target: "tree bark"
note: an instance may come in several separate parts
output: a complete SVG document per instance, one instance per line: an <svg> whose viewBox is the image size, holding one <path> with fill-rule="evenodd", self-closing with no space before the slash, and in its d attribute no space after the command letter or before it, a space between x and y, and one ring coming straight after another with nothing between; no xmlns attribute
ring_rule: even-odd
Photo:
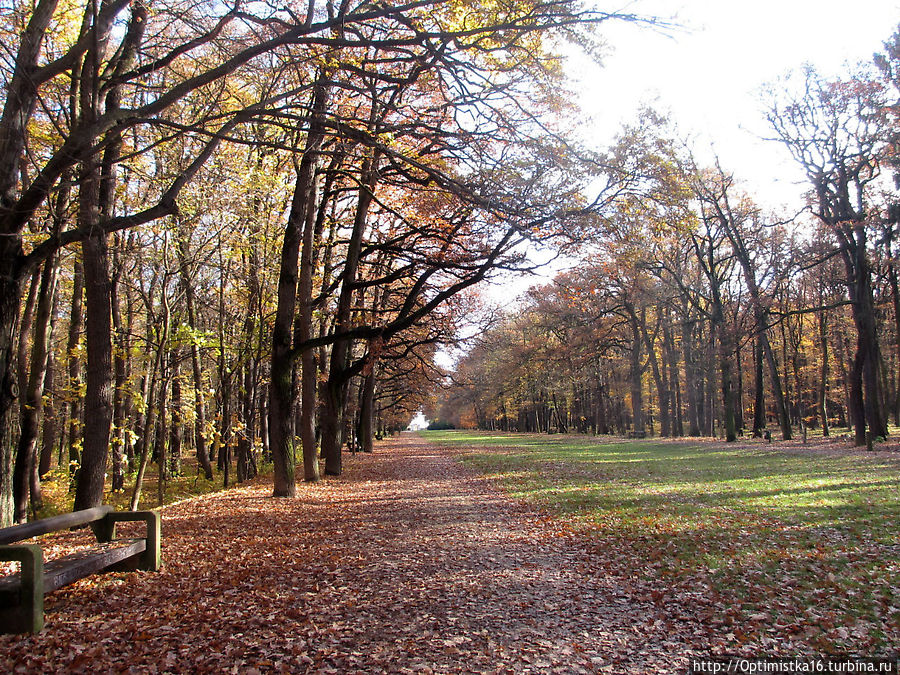
<svg viewBox="0 0 900 675"><path fill-rule="evenodd" d="M313 113L304 153L298 168L291 208L283 239L275 321L273 325L269 404L269 441L274 463L274 496L293 497L296 493L295 472L296 452L292 420L295 403L293 376L295 355L292 348L292 336L294 317L297 305L300 268L300 245L311 225L310 212L315 203L315 171L321 146L324 139L324 115L329 90L322 76L314 88L312 105ZM314 444L304 449L304 475L314 481L312 461ZM301 410L301 427L305 424L303 416L311 411ZM312 256L311 245L304 253ZM303 373L305 382L307 373Z"/></svg>
<svg viewBox="0 0 900 675"><path fill-rule="evenodd" d="M21 292L21 280L18 270L8 262L16 259L21 250L19 243L0 237L0 526L10 526L14 520L13 482L15 437L18 433L18 421L13 412L18 393L15 364L15 338L18 326Z"/></svg>
<svg viewBox="0 0 900 675"><path fill-rule="evenodd" d="M169 463L169 476L179 476L181 472L182 452L184 435L184 414L182 408L182 394L180 364L180 351L172 348L169 352L169 372L171 380L171 419L169 433L169 445L168 449Z"/></svg>
<svg viewBox="0 0 900 675"><path fill-rule="evenodd" d="M129 337L122 323L120 300L120 281L122 270L120 265L116 265L116 270L112 277L110 285L111 316L116 346L113 366L114 376L113 423L112 450L112 492L124 490L125 461L124 463L125 448L127 441L127 418L125 412L125 402L127 395L127 357L129 350Z"/></svg>
<svg viewBox="0 0 900 675"><path fill-rule="evenodd" d="M157 492L157 505L162 506L165 501L166 486L169 476L167 457L167 451L168 393L171 375L168 368L168 364L165 354L165 346L167 341L162 340L158 346L159 352L160 371L156 405L156 418L153 453L156 457L158 469ZM168 332L165 326L163 332Z"/></svg>
<svg viewBox="0 0 900 675"><path fill-rule="evenodd" d="M114 210L117 162L120 154L122 139L118 129L113 128L106 135L107 142L100 166L93 155L82 160L81 169L78 215L78 227L87 235L82 244L85 283L87 367L84 412L88 423L84 428L82 458L75 498L75 510L97 506L102 503L105 473L112 427L114 403L113 382L112 322L111 314L112 296L108 257L108 234L97 227L101 217L109 218ZM80 107L82 123L88 125L97 120L100 114L101 68L115 16L94 16L94 42L86 54L80 84ZM135 3L125 36L111 67L115 75L131 66L144 31L148 10L145 4ZM121 86L115 84L106 92L105 107L108 113L120 109Z"/></svg>
<svg viewBox="0 0 900 675"><path fill-rule="evenodd" d="M325 475L340 475L342 471L342 458L343 428L348 378L346 372L351 346L351 340L342 339L334 342L329 363L329 374L321 420L322 440L322 452L325 458ZM361 173L361 181L353 229L347 244L347 252L343 272L341 289L334 321L334 333L341 333L349 328L352 315L352 299L356 291L355 287L362 245L370 207L378 177L377 170L380 156L377 151L364 161Z"/></svg>
<svg viewBox="0 0 900 675"><path fill-rule="evenodd" d="M626 302L625 307L628 314L632 340L630 355L629 381L631 388L631 394L633 425L633 430L640 433L645 431L643 408L643 387L642 378L643 370L641 362L643 340L634 307Z"/></svg>
<svg viewBox="0 0 900 675"><path fill-rule="evenodd" d="M765 432L766 424L766 418L764 390L763 350L759 336L754 343L754 416L752 434L753 438L761 438Z"/></svg>
<svg viewBox="0 0 900 675"><path fill-rule="evenodd" d="M660 419L660 434L664 437L671 437L671 424L669 399L670 393L657 357L654 341L651 338L646 323L646 318L643 312L639 318L639 327L648 352L648 358L651 366L651 370L657 390Z"/></svg>
<svg viewBox="0 0 900 675"><path fill-rule="evenodd" d="M900 281L898 281L897 265L900 264L896 258L892 257L887 263L888 271L888 277L891 290L894 319L895 346L897 362L895 365L894 375L897 382L892 403L892 410L894 418L894 424L900 427ZM889 256L891 253L891 249L889 245L888 250Z"/></svg>
<svg viewBox="0 0 900 675"><path fill-rule="evenodd" d="M695 361L695 355L693 335L694 322L686 318L681 323L683 361L685 365L685 380L687 399L688 425L688 436L701 436L700 419L700 389L698 373Z"/></svg>
<svg viewBox="0 0 900 675"><path fill-rule="evenodd" d="M0 235L0 527L12 525L14 518L13 479L18 421L14 413L14 406L19 393L15 363L16 332L18 327L22 285L22 266L23 252L21 231L17 228L4 227ZM33 81L45 36L56 9L57 0L39 0L32 11L27 25L21 35L12 75L7 85L0 120L0 216L11 214L16 204L20 163L25 148L28 124L32 116L39 93Z"/></svg>
<svg viewBox="0 0 900 675"><path fill-rule="evenodd" d="M856 352L850 374L850 400L849 404L855 427L855 442L857 446L866 446L868 438L887 437L887 426L883 412L883 401L879 378L878 367L880 356L875 320L875 311L870 268L866 251L866 236L864 224L857 221L851 228L847 225L839 226L836 231L841 242L841 253L848 279L852 314L857 336Z"/></svg>
<svg viewBox="0 0 900 675"><path fill-rule="evenodd" d="M315 250L321 236L321 231L335 171L328 171L320 207L314 217L311 209L307 212L302 239L298 289L298 314L295 326L295 339L299 345L311 338L313 333L313 280L316 258ZM319 480L319 456L316 437L316 414L318 402L318 367L315 349L306 349L300 354L301 372L301 402L299 430L303 455L304 471L304 481L315 482ZM315 194L315 181L311 187L311 197ZM316 200L310 198L311 205ZM331 163L336 164L337 157Z"/></svg>
<svg viewBox="0 0 900 675"><path fill-rule="evenodd" d="M38 475L42 479L51 469L54 451L59 440L59 430L60 426L58 400L58 394L55 387L56 379L56 361L53 349L49 349L44 386L45 396L48 396L48 404L44 408L44 419ZM50 334L52 335L56 328L56 310L51 320Z"/></svg>
<svg viewBox="0 0 900 675"><path fill-rule="evenodd" d="M823 437L828 437L830 432L828 417L828 389L829 367L829 353L827 335L827 315L824 310L819 312L817 318L818 326L819 344L821 355L820 374L818 404L819 402L819 415L821 420Z"/></svg>
<svg viewBox="0 0 900 675"><path fill-rule="evenodd" d="M15 517L18 522L26 521L29 499L36 512L41 505L40 483L35 484L33 477L37 470L36 444L40 428L43 408L43 395L49 349L50 325L56 286L56 256L46 260L40 279L36 312L34 316L30 370L21 413L21 428L15 467Z"/></svg>
<svg viewBox="0 0 900 675"><path fill-rule="evenodd" d="M85 324L87 353L86 384L84 408L83 447L74 505L75 510L95 507L102 503L113 411L112 346L111 336L112 328L110 309L110 287L107 254L107 234L99 233L84 240L82 247L85 280L86 320Z"/></svg>
<svg viewBox="0 0 900 675"><path fill-rule="evenodd" d="M84 320L83 302L84 290L84 279L83 266L80 259L76 258L73 271L73 286L67 347L67 390L69 398L68 451L69 469L70 473L75 474L80 463L80 444L82 384L81 376L82 372L79 354L79 346Z"/></svg>

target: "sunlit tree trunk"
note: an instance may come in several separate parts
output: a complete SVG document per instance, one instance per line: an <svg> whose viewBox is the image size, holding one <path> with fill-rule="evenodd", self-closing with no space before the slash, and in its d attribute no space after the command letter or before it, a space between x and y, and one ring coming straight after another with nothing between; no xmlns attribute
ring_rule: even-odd
<svg viewBox="0 0 900 675"><path fill-rule="evenodd" d="M121 278L123 271L120 261L115 260L118 256L118 249L114 255L114 271L110 282L112 324L115 336L114 373L113 424L112 449L112 479L111 490L120 491L124 488L125 468L125 449L128 437L126 408L127 390L127 365L130 338L122 321L121 302Z"/></svg>
<svg viewBox="0 0 900 675"><path fill-rule="evenodd" d="M13 490L14 450L18 433L18 423L14 408L18 393L15 360L16 336L18 326L22 285L21 263L23 254L21 232L15 227L3 227L0 231L0 527L8 526L14 521ZM37 69L43 42L57 6L57 0L39 0L32 9L28 23L21 35L12 74L6 84L2 115L0 119L0 216L8 215L16 202L20 165L28 135L27 129L39 95L31 76Z"/></svg>

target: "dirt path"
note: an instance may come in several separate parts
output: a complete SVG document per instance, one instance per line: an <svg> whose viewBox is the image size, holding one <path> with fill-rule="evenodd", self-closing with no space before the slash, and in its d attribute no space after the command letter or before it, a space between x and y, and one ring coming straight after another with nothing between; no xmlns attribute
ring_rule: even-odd
<svg viewBox="0 0 900 675"><path fill-rule="evenodd" d="M0 636L0 671L189 672L515 672L683 672L689 655L706 653L700 644L692 647L671 636L686 634L687 619L659 621L658 609L637 601L594 565L590 554L544 519L505 499L490 482L461 467L450 455L408 434L367 456L348 457L345 477L311 486L301 485L298 500L272 500L269 486L245 487L168 507L163 512L164 570L159 573L112 574L81 581L51 595L47 601L47 628L39 637Z"/></svg>

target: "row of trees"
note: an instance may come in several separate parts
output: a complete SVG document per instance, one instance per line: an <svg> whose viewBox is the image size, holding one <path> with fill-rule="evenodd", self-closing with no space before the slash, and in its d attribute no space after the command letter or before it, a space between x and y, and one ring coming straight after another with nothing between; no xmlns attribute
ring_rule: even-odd
<svg viewBox="0 0 900 675"><path fill-rule="evenodd" d="M4 96L0 136L0 525L24 518L40 501L40 477L56 462L75 471L75 509L100 504L107 470L117 490L129 465L137 472L136 503L147 462L158 461L161 488L184 454L191 451L208 478L216 464L227 482L235 460L238 480L252 475L260 453L274 461L276 497L295 493L295 463L302 452L305 479L318 479L320 451L328 474L341 473L341 448L351 423L363 448L370 448L376 425L393 426L418 406L433 372L433 354L466 309L465 291L497 269L524 266L523 241L548 241L584 229L632 177L625 166L577 151L559 135L565 108L557 49L566 40L590 48L600 23L637 18L585 8L568 0L486 4L433 0L402 2L200 3L136 0L4 2L2 12ZM586 199L581 186L603 174L607 184L596 201Z"/></svg>
<svg viewBox="0 0 900 675"><path fill-rule="evenodd" d="M477 339L475 347L459 362L453 385L444 392L435 416L447 424L532 431L657 432L664 436L717 435L731 441L746 430L759 437L772 425L786 439L815 425L827 436L832 425L852 427L857 446L888 435L888 420L900 425L900 295L898 291L897 229L900 221L893 178L897 163L900 36L898 32L876 59L877 66L840 81L826 80L810 69L794 74L770 93L768 117L776 140L783 142L809 178L808 212L792 218L763 211L722 166L703 167L664 131L666 123L648 113L646 127L631 129L620 142L643 150L632 155L643 178L640 191L619 198L598 239L590 242L580 267L529 293L522 308Z"/></svg>

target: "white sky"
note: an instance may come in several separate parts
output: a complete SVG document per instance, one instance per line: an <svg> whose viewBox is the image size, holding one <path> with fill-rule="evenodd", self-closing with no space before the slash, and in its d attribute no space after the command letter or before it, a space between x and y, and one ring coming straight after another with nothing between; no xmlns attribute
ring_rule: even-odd
<svg viewBox="0 0 900 675"><path fill-rule="evenodd" d="M575 125L582 138L604 147L623 125L634 121L638 110L648 104L669 115L700 156L717 154L725 170L733 172L760 205L795 212L803 207L804 176L780 144L760 138L769 134L759 91L762 86L809 62L827 76L841 76L847 63L867 62L900 25L900 0L624 0L619 11L676 20L682 27L666 34L633 24L608 24L603 31L610 49L601 67L584 58L572 59L569 68L585 117ZM488 301L506 307L528 287L551 280L561 265L549 265L540 276L502 278L482 289ZM606 12L615 7L606 0L593 0ZM441 364L449 367L453 359L442 353Z"/></svg>
<svg viewBox="0 0 900 675"><path fill-rule="evenodd" d="M768 133L758 90L790 70L809 62L826 75L840 76L845 71L844 64L870 60L900 23L900 1L890 0L637 0L624 6L623 11L673 18L685 28L666 35L636 25L610 24L604 29L611 51L602 68L583 59L574 61L571 70L579 82L582 107L593 119L585 122L583 129L591 138L609 139L622 124L634 119L637 109L646 102L669 114L684 134L693 138L698 152L714 149L724 165L757 192L757 202L767 205L796 204L803 187L795 184L803 178L780 145L759 139Z"/></svg>
<svg viewBox="0 0 900 675"><path fill-rule="evenodd" d="M623 125L634 121L638 110L647 103L670 116L683 136L691 139L697 154L718 155L725 170L733 172L760 205L796 211L803 207L804 176L780 144L760 138L769 134L759 93L762 86L809 62L825 75L839 76L846 71L845 64L869 61L900 23L900 0L637 0L622 4L621 11L672 19L683 27L665 33L636 24L610 23L602 29L610 49L601 67L584 57L571 59L569 70L585 116L575 126L582 138L601 145L608 144ZM553 278L552 265L540 279L533 276L507 279L485 290L488 297L504 304L533 284ZM595 0L600 8L611 9L605 0Z"/></svg>

